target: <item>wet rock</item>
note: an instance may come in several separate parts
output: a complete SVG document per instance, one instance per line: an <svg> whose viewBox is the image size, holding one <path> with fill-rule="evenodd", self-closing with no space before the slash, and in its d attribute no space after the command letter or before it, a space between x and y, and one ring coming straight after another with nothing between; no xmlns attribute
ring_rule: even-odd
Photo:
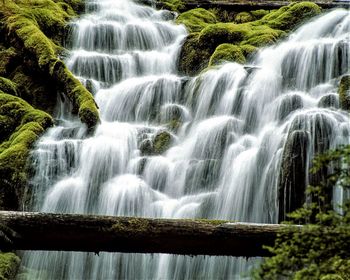
<svg viewBox="0 0 350 280"><path fill-rule="evenodd" d="M335 108L339 108L339 101L338 97L334 94L328 94L330 95L326 95L321 98L318 103L318 107L323 108L328 108L332 107Z"/></svg>
<svg viewBox="0 0 350 280"><path fill-rule="evenodd" d="M289 95L291 96L286 96L282 101L279 108L278 113L278 117L280 121L284 120L290 113L294 111L303 107L303 105L302 98L298 95Z"/></svg>
<svg viewBox="0 0 350 280"><path fill-rule="evenodd" d="M141 155L145 156L146 155L150 156L151 155L158 155L164 153L170 146L172 139L172 138L171 134L167 131L160 131L153 136L149 138L144 139L141 143L139 148L141 152Z"/></svg>
<svg viewBox="0 0 350 280"><path fill-rule="evenodd" d="M286 214L287 214L302 206L305 200L305 192L307 181L308 172L307 168L308 164L308 153L310 142L310 136L308 132L299 130L291 132L288 136L283 152L278 184L279 198L278 196L279 204L279 221L286 220Z"/></svg>
<svg viewBox="0 0 350 280"><path fill-rule="evenodd" d="M350 111L350 75L346 75L341 78L341 79L338 91L340 104L341 109L345 110Z"/></svg>

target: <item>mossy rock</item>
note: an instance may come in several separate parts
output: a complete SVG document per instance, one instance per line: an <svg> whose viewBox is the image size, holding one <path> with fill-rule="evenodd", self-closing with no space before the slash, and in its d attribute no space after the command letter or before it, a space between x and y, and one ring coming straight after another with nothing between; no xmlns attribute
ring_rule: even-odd
<svg viewBox="0 0 350 280"><path fill-rule="evenodd" d="M270 12L263 10L259 10L248 13L241 13L236 15L239 24L229 22L225 23L221 22L217 22L218 17L212 11L211 16L202 9L196 9L188 11L179 16L178 23L184 23L191 34L188 37L183 45L180 56L179 69L182 73L189 75L193 75L197 74L207 67L210 59L219 45L226 44L231 44L241 46L241 51L246 60L261 47L269 46L275 43L280 39L285 37L289 31L293 29L309 18L319 14L322 10L315 3L305 2L297 2ZM239 60L243 61L240 56Z"/></svg>
<svg viewBox="0 0 350 280"><path fill-rule="evenodd" d="M17 85L15 83L8 79L3 77L0 77L0 91L2 91L12 95L17 96Z"/></svg>
<svg viewBox="0 0 350 280"><path fill-rule="evenodd" d="M180 53L179 64L179 70L183 73L189 75L195 75L203 69L207 67L211 56L211 52L207 48L203 48L200 44L198 38L199 33L191 33L186 39L184 43Z"/></svg>
<svg viewBox="0 0 350 280"><path fill-rule="evenodd" d="M240 45L240 47L244 56L246 59L246 61L249 57L253 56L257 51L259 49L255 46L254 46L247 44L242 44L244 45Z"/></svg>
<svg viewBox="0 0 350 280"><path fill-rule="evenodd" d="M170 147L171 141L172 138L170 133L166 131L162 131L155 136L154 141L154 152L157 154L161 154L163 153Z"/></svg>
<svg viewBox="0 0 350 280"><path fill-rule="evenodd" d="M209 24L217 23L217 19L214 13L211 12L202 8L197 8L185 12L179 15L179 16L176 21L178 24L182 24L186 26L187 30L192 33L193 32L199 32Z"/></svg>
<svg viewBox="0 0 350 280"><path fill-rule="evenodd" d="M207 26L200 32L198 40L201 45L209 49L212 53L216 48L219 44L226 43L237 44L241 42L246 36L250 31L249 26L245 25L229 23L219 23L213 24Z"/></svg>
<svg viewBox="0 0 350 280"><path fill-rule="evenodd" d="M209 67L211 66L220 64L227 61L236 62L242 64L244 64L246 60L241 48L239 46L225 43L218 46L211 57L209 63Z"/></svg>
<svg viewBox="0 0 350 280"><path fill-rule="evenodd" d="M71 19L75 14L71 5L77 5L82 1L69 1L33 0L29 2L22 1L15 3L11 1L7 2L5 11L0 11L0 16L4 17L4 25L8 31L9 35L19 48L23 48L28 54L29 58L32 62L32 68L40 71L45 79L51 80L52 83L56 84L59 90L63 91L72 103L75 110L74 113L78 114L82 122L86 124L90 129L94 128L99 122L99 113L95 102L91 93L86 90L67 68L57 55L61 49L56 43L47 36L53 37L54 34L61 34L59 30L63 29L67 20Z"/></svg>
<svg viewBox="0 0 350 280"><path fill-rule="evenodd" d="M12 71L13 64L15 64L15 61L18 60L18 55L13 47L6 49L0 51L0 76L5 76L10 72Z"/></svg>
<svg viewBox="0 0 350 280"><path fill-rule="evenodd" d="M266 10L260 9L258 10L254 10L249 13L255 18L253 19L258 20L262 18L266 15L270 13L271 12Z"/></svg>
<svg viewBox="0 0 350 280"><path fill-rule="evenodd" d="M140 150L142 155L158 155L164 153L170 146L172 139L172 138L171 134L167 131L160 131L151 139L146 139L142 142L140 146Z"/></svg>
<svg viewBox="0 0 350 280"><path fill-rule="evenodd" d="M255 20L255 17L249 12L241 12L237 14L234 19L235 23L245 23L250 22Z"/></svg>
<svg viewBox="0 0 350 280"><path fill-rule="evenodd" d="M271 27L276 29L280 29L285 31L289 31L293 29L307 19L319 15L321 12L321 8L317 4L310 2L299 2L297 3L293 3L268 14L261 19L262 21L267 23Z"/></svg>
<svg viewBox="0 0 350 280"><path fill-rule="evenodd" d="M16 279L15 278L16 274L18 270L20 264L20 260L18 256L17 256L13 253L0 253L0 280Z"/></svg>
<svg viewBox="0 0 350 280"><path fill-rule="evenodd" d="M181 0L160 0L158 4L157 3L157 8L159 8L169 10L175 12L180 12L184 10L185 6L184 2Z"/></svg>
<svg viewBox="0 0 350 280"><path fill-rule="evenodd" d="M305 201L305 192L307 184L307 176L306 167L308 163L307 160L308 148L310 144L310 137L308 132L301 130L290 131L288 135L283 152L278 182L279 202L279 221L287 220L285 215L300 207Z"/></svg>
<svg viewBox="0 0 350 280"><path fill-rule="evenodd" d="M28 181L27 175L28 169L27 162L31 149L35 142L44 131L53 124L52 118L45 112L35 109L26 102L20 98L0 92L0 135L2 144L0 146L0 209L6 209L17 210L25 187Z"/></svg>
<svg viewBox="0 0 350 280"><path fill-rule="evenodd" d="M350 111L350 75L346 75L342 77L340 82L338 91L339 97L339 101L341 109L345 110Z"/></svg>

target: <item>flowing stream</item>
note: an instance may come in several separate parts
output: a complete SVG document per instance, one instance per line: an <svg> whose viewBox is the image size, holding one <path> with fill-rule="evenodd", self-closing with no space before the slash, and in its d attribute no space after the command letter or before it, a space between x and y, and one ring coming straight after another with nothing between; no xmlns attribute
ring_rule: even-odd
<svg viewBox="0 0 350 280"><path fill-rule="evenodd" d="M89 213L121 216L224 219L248 222L277 223L279 214L290 208L294 198L293 173L286 184L281 168L294 160L295 152L300 162L297 176L306 186L310 181L307 172L314 154L339 145L350 143L350 118L348 113L340 110L337 88L341 75L349 73L350 57L350 12L342 9L334 10L306 24L278 45L261 50L252 60L250 69L235 63L228 63L192 78L180 76L177 72L177 61L181 45L186 35L185 27L173 24L171 13L136 4L129 0L87 1L87 14L72 23L71 55L67 62L68 67L93 92L100 111L102 121L93 135L88 135L85 127L71 114L68 102L60 98L56 116L57 124L40 139L32 155L35 172L31 185L34 191L31 199L34 211L62 213ZM30 252L24 254L22 263L28 272L27 279L242 279L254 262L239 258L217 257L191 257L164 255L104 253L96 254L61 252Z"/></svg>

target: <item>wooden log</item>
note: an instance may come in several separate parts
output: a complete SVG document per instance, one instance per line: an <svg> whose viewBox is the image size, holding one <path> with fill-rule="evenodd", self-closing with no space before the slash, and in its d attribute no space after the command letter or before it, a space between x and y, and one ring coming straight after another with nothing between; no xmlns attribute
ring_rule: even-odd
<svg viewBox="0 0 350 280"><path fill-rule="evenodd" d="M212 8L218 8L229 11L246 11L262 9L268 10L277 9L288 5L294 1L265 0L185 0L184 2L185 10L197 8L203 8L207 9ZM326 9L339 8L350 8L350 2L345 0L340 0L336 1L330 0L318 0L312 1L322 8ZM162 7L162 1L158 0L155 1L151 0L141 0L144 4L149 3L155 3L155 7Z"/></svg>
<svg viewBox="0 0 350 280"><path fill-rule="evenodd" d="M284 226L276 224L264 224L234 223L226 221L197 220L183 219L160 219L125 217L67 214L57 214L26 212L20 212L0 211L0 223L18 233L12 239L12 250L21 250L75 251L96 252L104 251L109 252L144 253L162 253L192 255L217 255L250 257L255 256L265 256L269 254L267 250L263 249L263 245L272 245L278 231Z"/></svg>

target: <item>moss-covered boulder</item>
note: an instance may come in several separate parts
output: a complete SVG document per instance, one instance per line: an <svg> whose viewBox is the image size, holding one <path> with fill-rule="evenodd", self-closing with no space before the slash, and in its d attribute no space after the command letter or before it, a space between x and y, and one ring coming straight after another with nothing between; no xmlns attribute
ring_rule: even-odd
<svg viewBox="0 0 350 280"><path fill-rule="evenodd" d="M192 76L197 74L205 68L207 67L211 56L211 52L206 48L200 47L198 36L199 33L191 33L186 39L181 49L179 60L179 70L183 73Z"/></svg>
<svg viewBox="0 0 350 280"><path fill-rule="evenodd" d="M209 11L202 8L196 8L198 9L193 9L180 14L176 21L178 24L182 24L186 26L187 30L192 33L193 32L199 32L209 24L215 24L217 21L216 15L213 13Z"/></svg>
<svg viewBox="0 0 350 280"><path fill-rule="evenodd" d="M211 57L209 63L209 67L215 65L228 61L234 61L243 64L246 60L241 48L238 46L233 44L229 44L225 43L218 46Z"/></svg>
<svg viewBox="0 0 350 280"><path fill-rule="evenodd" d="M17 85L15 83L8 79L0 76L0 91L2 91L12 95L17 96Z"/></svg>
<svg viewBox="0 0 350 280"><path fill-rule="evenodd" d="M0 76L4 76L8 73L12 71L12 66L17 59L18 59L18 55L16 53L15 49L12 47L8 48L6 48L0 49ZM0 34L1 37L4 34Z"/></svg>
<svg viewBox="0 0 350 280"><path fill-rule="evenodd" d="M159 155L165 152L170 146L172 140L172 136L169 132L164 130L165 131L160 131L150 138L144 139L141 144L140 147L141 154L145 156L146 155Z"/></svg>
<svg viewBox="0 0 350 280"><path fill-rule="evenodd" d="M185 6L184 1L180 0L160 0L157 4L157 8L159 8L169 10L175 12L180 12L184 10Z"/></svg>
<svg viewBox="0 0 350 280"><path fill-rule="evenodd" d="M215 50L217 46L225 42L233 44L237 44L241 42L245 37L248 33L250 31L247 25L240 24L226 23L218 23L209 25L202 30L199 35L199 41L200 45L206 47L211 53Z"/></svg>
<svg viewBox="0 0 350 280"><path fill-rule="evenodd" d="M273 28L282 30L289 31L293 29L299 25L306 19L313 17L321 13L321 8L317 4L310 2L301 2L297 3L293 3L287 6L281 8L268 14L262 18L262 22L266 22L266 24Z"/></svg>
<svg viewBox="0 0 350 280"><path fill-rule="evenodd" d="M237 14L236 15L234 19L235 23L244 23L248 22L253 21L256 19L252 14L253 13L247 12L241 12Z"/></svg>
<svg viewBox="0 0 350 280"><path fill-rule="evenodd" d="M350 111L350 75L346 75L342 77L340 82L338 91L340 107L344 110Z"/></svg>
<svg viewBox="0 0 350 280"><path fill-rule="evenodd" d="M256 48L263 47L274 44L279 39L285 37L287 33L309 18L319 14L321 10L316 4L308 2L297 2L270 12L262 10L249 13L237 13L235 22L217 22L217 18L214 13L207 12L203 9L198 9L187 11L179 16L178 23L184 23L190 33L183 45L180 58L179 67L180 71L185 74L192 75L197 74L207 67L209 63L213 64L218 56L222 62L224 59L224 50L229 50L227 45L219 47L220 45L229 44L238 46L242 49L238 51L237 47L233 47L238 57L227 55L228 61L246 61L252 53L256 52ZM241 54L242 53L245 59L242 59Z"/></svg>
<svg viewBox="0 0 350 280"><path fill-rule="evenodd" d="M19 267L20 261L19 257L17 256L13 253L0 253L0 280L4 280L15 279L15 277Z"/></svg>

